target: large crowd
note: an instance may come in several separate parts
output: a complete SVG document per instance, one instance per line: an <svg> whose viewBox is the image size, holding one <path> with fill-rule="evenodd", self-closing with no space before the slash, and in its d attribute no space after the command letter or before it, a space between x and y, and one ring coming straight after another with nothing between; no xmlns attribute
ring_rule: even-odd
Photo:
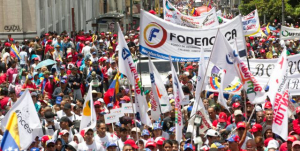
<svg viewBox="0 0 300 151"><path fill-rule="evenodd" d="M148 151L191 151L195 150L212 151L276 151L296 151L300 150L300 108L298 107L295 115L290 116L288 124L288 137L287 141L272 132L273 114L272 105L267 97L264 105L252 105L243 90L240 95L225 95L229 109L225 109L217 101L219 93L204 91L200 94L206 111L213 126L202 134L197 131L196 135L187 131L188 122L194 104L196 81L198 70L198 62L180 62L179 78L184 94L189 95L190 103L181 107L184 127L182 131L184 135L180 141L175 140L175 102L173 97L172 78L171 73L164 80L172 110L162 115L159 121L152 120L153 125L150 127L141 123L139 117L129 113L120 118L119 122L111 124L105 124L104 115L110 113L111 109L121 108L122 103L135 102L134 95L134 89L126 84L126 76L121 77L119 89L114 102L105 102L104 96L118 71L118 35L110 32L88 32L80 31L69 34L65 32L59 33L49 32L33 39L26 39L22 42L13 39L11 35L0 41L1 58L0 69L0 82L1 86L0 97L1 110L0 115L1 120L26 89L30 90L32 99L42 127L40 134L32 143L28 150L63 151L63 150L72 151L78 150L85 151L114 151L118 150L123 151L143 150ZM299 39L287 41L281 41L276 33L271 33L266 37L246 37L247 52L248 58L265 59L277 58L286 47L288 55L299 54ZM93 89L92 93L97 120L96 128L89 128L79 131L79 127L86 94L91 84ZM139 33L133 30L124 35L134 61L138 59L139 53ZM143 92L150 108L150 90ZM38 63L47 60L56 62L41 67ZM10 49L13 44L19 56ZM152 110L147 110L148 115L150 116ZM254 115L250 117L254 109ZM4 131L0 131L1 136Z"/></svg>

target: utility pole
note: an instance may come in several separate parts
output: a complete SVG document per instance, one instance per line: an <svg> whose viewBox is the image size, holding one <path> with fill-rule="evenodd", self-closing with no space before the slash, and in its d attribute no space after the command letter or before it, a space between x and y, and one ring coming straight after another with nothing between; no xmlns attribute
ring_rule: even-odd
<svg viewBox="0 0 300 151"><path fill-rule="evenodd" d="M284 25L285 17L284 16L285 8L284 4L284 0L282 0L282 25Z"/></svg>
<svg viewBox="0 0 300 151"><path fill-rule="evenodd" d="M133 0L130 0L130 28L132 31L133 25L133 15L132 17L133 13L133 9L132 11L133 7Z"/></svg>

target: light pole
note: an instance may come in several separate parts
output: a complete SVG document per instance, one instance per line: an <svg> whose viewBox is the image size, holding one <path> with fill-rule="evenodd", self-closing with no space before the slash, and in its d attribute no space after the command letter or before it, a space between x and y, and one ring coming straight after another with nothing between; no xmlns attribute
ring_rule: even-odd
<svg viewBox="0 0 300 151"><path fill-rule="evenodd" d="M285 9L284 4L284 0L282 0L282 25L284 25L285 18L284 15Z"/></svg>

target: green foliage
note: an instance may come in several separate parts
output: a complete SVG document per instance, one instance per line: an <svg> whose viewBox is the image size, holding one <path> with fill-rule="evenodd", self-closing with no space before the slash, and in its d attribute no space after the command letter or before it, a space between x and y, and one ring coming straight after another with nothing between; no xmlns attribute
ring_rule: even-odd
<svg viewBox="0 0 300 151"><path fill-rule="evenodd" d="M256 8L257 8L259 15L261 22L265 13L267 21L271 21L271 23L274 19L278 19L281 20L282 12L282 0L241 0L241 5L239 5L239 9L241 10L242 15L246 15L252 11ZM287 16L291 16L292 19L297 19L300 15L300 6L299 2L298 5L294 5L294 0L284 0L285 8L285 18L287 18Z"/></svg>

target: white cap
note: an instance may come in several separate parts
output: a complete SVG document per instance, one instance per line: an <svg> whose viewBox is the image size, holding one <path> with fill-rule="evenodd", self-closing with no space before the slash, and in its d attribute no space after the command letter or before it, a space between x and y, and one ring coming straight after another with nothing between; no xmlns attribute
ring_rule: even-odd
<svg viewBox="0 0 300 151"><path fill-rule="evenodd" d="M206 136L215 136L213 137L219 136L219 132L217 132L217 131L213 129L209 129L206 133L205 137Z"/></svg>
<svg viewBox="0 0 300 151"><path fill-rule="evenodd" d="M131 129L131 133L132 131L140 133L141 132L139 128L137 127L135 127Z"/></svg>
<svg viewBox="0 0 300 151"><path fill-rule="evenodd" d="M123 37L126 39L128 39L128 36Z"/></svg>
<svg viewBox="0 0 300 151"><path fill-rule="evenodd" d="M184 72L183 74L187 76L189 76L189 72Z"/></svg>
<svg viewBox="0 0 300 151"><path fill-rule="evenodd" d="M259 106L258 105L256 106L255 107L256 112L263 111L263 109Z"/></svg>
<svg viewBox="0 0 300 151"><path fill-rule="evenodd" d="M72 146L73 148L77 150L78 148L78 144L76 142L72 141L73 142L68 143L68 146Z"/></svg>
<svg viewBox="0 0 300 151"><path fill-rule="evenodd" d="M267 149L278 149L279 145L278 141L273 139L274 140L270 140L268 144Z"/></svg>
<svg viewBox="0 0 300 151"><path fill-rule="evenodd" d="M243 115L242 111L240 110L235 110L234 113L235 116L239 115Z"/></svg>
<svg viewBox="0 0 300 151"><path fill-rule="evenodd" d="M99 41L100 43L104 41L102 40L101 38Z"/></svg>
<svg viewBox="0 0 300 151"><path fill-rule="evenodd" d="M69 134L69 131L65 129L61 131L60 131L59 135L62 135Z"/></svg>
<svg viewBox="0 0 300 151"><path fill-rule="evenodd" d="M172 75L172 71L170 71L169 70L168 75Z"/></svg>

